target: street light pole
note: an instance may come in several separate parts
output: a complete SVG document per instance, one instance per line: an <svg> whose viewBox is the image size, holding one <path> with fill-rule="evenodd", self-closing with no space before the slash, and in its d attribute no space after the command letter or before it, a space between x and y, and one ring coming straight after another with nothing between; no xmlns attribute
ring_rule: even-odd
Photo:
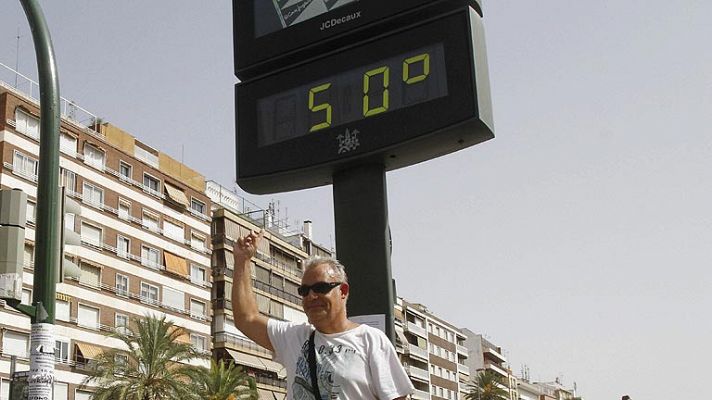
<svg viewBox="0 0 712 400"><path fill-rule="evenodd" d="M58 75L55 56L49 31L42 11L37 0L20 0L31 29L37 60L40 94L40 153L37 198L37 217L35 235L35 260L33 302L29 312L31 319L29 392L27 398L39 400L51 399L54 377L54 335L56 284L56 270L63 255L59 254L60 243L59 224L59 150L60 104Z"/></svg>

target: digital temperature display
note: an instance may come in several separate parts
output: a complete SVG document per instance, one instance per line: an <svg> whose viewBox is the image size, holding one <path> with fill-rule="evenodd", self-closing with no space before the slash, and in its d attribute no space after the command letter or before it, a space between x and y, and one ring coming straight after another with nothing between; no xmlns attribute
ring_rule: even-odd
<svg viewBox="0 0 712 400"><path fill-rule="evenodd" d="M257 108L258 128L258 147L269 145L310 134L317 135L326 129L343 125L362 119L376 117L387 113L442 97L448 95L444 51L442 42L434 45L407 52L288 90L258 100Z"/></svg>
<svg viewBox="0 0 712 400"><path fill-rule="evenodd" d="M236 84L237 182L247 192L260 194L301 189L328 184L339 171L363 164L381 164L388 171L408 166L480 143L493 137L493 127L484 31L480 15L473 8L465 7L458 10L322 56L269 75Z"/></svg>

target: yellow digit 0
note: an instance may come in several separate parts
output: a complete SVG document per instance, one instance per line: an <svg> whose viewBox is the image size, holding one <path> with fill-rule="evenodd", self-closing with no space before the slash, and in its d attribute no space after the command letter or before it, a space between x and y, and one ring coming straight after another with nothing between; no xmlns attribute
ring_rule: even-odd
<svg viewBox="0 0 712 400"><path fill-rule="evenodd" d="M364 74L363 83L363 115L367 117L382 113L387 111L389 107L389 80L390 70L388 66L384 66L369 71ZM370 102L369 97L370 82L371 78L379 74L383 74L383 82L384 90L382 94L382 106L370 109L369 102Z"/></svg>
<svg viewBox="0 0 712 400"><path fill-rule="evenodd" d="M313 132L330 127L332 120L332 106L328 103L324 103L315 105L315 98L316 94L327 90L331 87L331 83L326 83L310 89L309 94L309 109L313 112L326 111L326 116L325 121L314 125L311 127L309 132Z"/></svg>
<svg viewBox="0 0 712 400"><path fill-rule="evenodd" d="M403 81L409 84L413 84L425 80L430 73L430 55L427 53L425 53L420 55L414 56L404 60L403 65ZM410 65L422 61L423 63L423 73L412 77L410 77Z"/></svg>

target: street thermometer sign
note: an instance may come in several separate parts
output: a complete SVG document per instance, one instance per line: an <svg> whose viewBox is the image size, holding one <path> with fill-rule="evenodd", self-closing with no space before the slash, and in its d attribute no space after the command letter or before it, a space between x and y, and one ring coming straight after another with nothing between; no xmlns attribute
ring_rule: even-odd
<svg viewBox="0 0 712 400"><path fill-rule="evenodd" d="M237 160L238 184L249 192L262 194L301 189L330 184L335 172L364 162L384 164L386 170L397 169L465 148L494 137L488 72L481 16L472 7L461 7L454 11L382 34L353 46L264 77L243 82L236 86L237 126Z"/></svg>

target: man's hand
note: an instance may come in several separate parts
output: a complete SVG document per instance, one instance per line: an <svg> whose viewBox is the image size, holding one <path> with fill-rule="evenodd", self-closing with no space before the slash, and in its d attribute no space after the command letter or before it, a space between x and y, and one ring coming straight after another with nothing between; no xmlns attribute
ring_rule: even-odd
<svg viewBox="0 0 712 400"><path fill-rule="evenodd" d="M235 260L235 266L242 265L250 260L256 254L258 243L263 237L265 231L261 230L257 233L253 232L243 238L239 238L234 242L233 252Z"/></svg>

